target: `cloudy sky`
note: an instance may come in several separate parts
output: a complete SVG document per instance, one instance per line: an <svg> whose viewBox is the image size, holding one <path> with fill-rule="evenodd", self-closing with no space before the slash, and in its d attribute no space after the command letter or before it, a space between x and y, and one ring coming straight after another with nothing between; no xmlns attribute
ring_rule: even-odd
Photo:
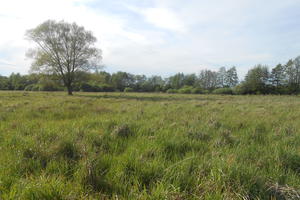
<svg viewBox="0 0 300 200"><path fill-rule="evenodd" d="M280 62L284 63L289 59L300 55L300 0L169 0L20 0L0 0L0 75L8 75L12 72L28 73L31 61L25 57L25 51L34 45L24 39L24 34L27 29L33 28L47 19L64 20L68 22L75 22L92 31L98 40L97 46L103 50L103 63L106 67L106 71L113 72L121 70L133 73L150 75L154 74L166 76L179 72L190 73L196 73L205 68L215 70L222 66L236 66L240 75L244 75L249 68L258 63L267 64L271 66Z"/></svg>

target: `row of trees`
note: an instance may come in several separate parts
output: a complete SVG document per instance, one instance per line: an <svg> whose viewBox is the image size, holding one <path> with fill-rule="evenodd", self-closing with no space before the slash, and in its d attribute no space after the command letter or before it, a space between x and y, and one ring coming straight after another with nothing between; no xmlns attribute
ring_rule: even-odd
<svg viewBox="0 0 300 200"><path fill-rule="evenodd" d="M118 72L110 74L110 73L104 71L91 73L87 72L77 72L75 75L75 81L72 87L74 91L97 92L124 91L147 92L167 92L174 93L186 90L182 93L207 93L217 88L232 87L236 86L239 83L235 66L227 70L223 66L218 72L207 70L201 71L198 75L194 74L187 74L179 73L164 79L160 76L152 76L148 77L144 75L136 75L125 72ZM0 90L15 90L48 91L57 91L64 90L64 83L57 75L36 74L22 75L13 73L8 77L0 76Z"/></svg>
<svg viewBox="0 0 300 200"><path fill-rule="evenodd" d="M267 66L263 65L258 65L249 70L243 81L239 81L237 74L236 68L232 67L228 69L221 67L218 71L204 70L197 74L188 74L178 73L172 76L165 78L158 76L135 75L130 73L124 72L109 73L104 71L96 72L87 72L79 71L75 73L75 80L72 86L74 91L95 92L111 92L115 91L138 92L157 92L180 93L210 93L233 94L300 94L300 56L293 60L289 60L286 64L279 64L271 69ZM51 74L35 73L26 75L14 74L14 73L7 77L0 75L0 90L16 90L39 91L64 91L64 83L59 76Z"/></svg>
<svg viewBox="0 0 300 200"><path fill-rule="evenodd" d="M300 56L293 60L289 60L285 65L279 64L270 70L268 66L262 65L258 65L248 71L243 82L235 88L239 94L300 94Z"/></svg>

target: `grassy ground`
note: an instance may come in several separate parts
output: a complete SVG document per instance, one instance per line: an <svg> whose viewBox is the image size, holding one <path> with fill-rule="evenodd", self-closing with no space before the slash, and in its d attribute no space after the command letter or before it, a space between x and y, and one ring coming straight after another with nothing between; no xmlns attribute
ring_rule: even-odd
<svg viewBox="0 0 300 200"><path fill-rule="evenodd" d="M176 200L187 199L300 199L300 98L295 96L233 96L191 95L96 93L76 93L72 98L62 93L48 93L0 92L0 199L50 199L172 199Z"/></svg>

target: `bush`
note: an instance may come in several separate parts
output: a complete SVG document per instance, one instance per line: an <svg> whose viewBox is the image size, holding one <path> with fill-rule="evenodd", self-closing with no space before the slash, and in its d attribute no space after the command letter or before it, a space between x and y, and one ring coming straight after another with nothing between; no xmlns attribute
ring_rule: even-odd
<svg viewBox="0 0 300 200"><path fill-rule="evenodd" d="M24 90L27 91L33 91L32 88L36 85L33 84L29 84L31 85L27 85Z"/></svg>
<svg viewBox="0 0 300 200"><path fill-rule="evenodd" d="M81 83L80 88L79 86L80 91L85 92L113 92L114 90L114 89L111 85L105 84L98 84L100 85L93 83Z"/></svg>
<svg viewBox="0 0 300 200"><path fill-rule="evenodd" d="M232 89L230 88L217 88L219 89L215 89L213 92L213 94L223 94L232 95L233 93Z"/></svg>
<svg viewBox="0 0 300 200"><path fill-rule="evenodd" d="M100 90L103 92L113 92L114 90L113 86L106 84L103 84L99 85Z"/></svg>
<svg viewBox="0 0 300 200"><path fill-rule="evenodd" d="M54 84L50 83L46 83L48 84L43 84L39 85L39 91L61 91L62 89L58 86Z"/></svg>
<svg viewBox="0 0 300 200"><path fill-rule="evenodd" d="M82 83L80 86L80 91L85 92L95 92L95 88L93 87L94 86L88 83Z"/></svg>
<svg viewBox="0 0 300 200"><path fill-rule="evenodd" d="M132 88L128 87L127 86L124 90L124 92L134 92L134 90Z"/></svg>
<svg viewBox="0 0 300 200"><path fill-rule="evenodd" d="M191 91L192 94L204 94L205 92L203 89L199 88L193 88Z"/></svg>
<svg viewBox="0 0 300 200"><path fill-rule="evenodd" d="M27 86L26 86L24 90L27 91L56 91L54 90L49 90L51 89L55 89L53 88L47 87L45 88L44 86L36 84L31 84Z"/></svg>
<svg viewBox="0 0 300 200"><path fill-rule="evenodd" d="M191 94L192 92L193 87L189 86L185 86L181 88L177 91L181 94Z"/></svg>
<svg viewBox="0 0 300 200"><path fill-rule="evenodd" d="M178 93L179 92L175 89L168 89L166 92L170 94Z"/></svg>
<svg viewBox="0 0 300 200"><path fill-rule="evenodd" d="M40 91L40 86L39 85L35 85L32 87L32 91Z"/></svg>
<svg viewBox="0 0 300 200"><path fill-rule="evenodd" d="M60 88L53 85L40 85L39 88L40 91L59 91L60 89Z"/></svg>

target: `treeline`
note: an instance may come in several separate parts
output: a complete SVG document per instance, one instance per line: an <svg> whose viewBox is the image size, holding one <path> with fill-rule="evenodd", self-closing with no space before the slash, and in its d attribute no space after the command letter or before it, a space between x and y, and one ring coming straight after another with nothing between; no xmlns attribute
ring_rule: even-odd
<svg viewBox="0 0 300 200"><path fill-rule="evenodd" d="M156 92L179 93L195 93L199 94L204 93L209 93L218 88L230 88L236 86L238 83L238 78L235 66L227 70L223 67L217 72L209 70L202 70L198 75L194 74L187 74L179 73L164 79L160 76L152 76L148 77L144 75L136 75L125 72L118 72L110 74L110 73L104 71L91 73L83 72L77 72L75 84L73 86L73 91L94 92L111 92L115 91L120 92ZM56 75L36 74L23 75L13 73L8 77L0 76L0 90L14 90L37 91L60 91L64 90L63 83Z"/></svg>
<svg viewBox="0 0 300 200"><path fill-rule="evenodd" d="M207 70L203 70L198 74L187 74L179 73L164 79L160 76L152 76L148 77L144 75L136 75L125 72L108 73L104 71L91 73L83 72L77 72L75 84L73 86L73 91L94 92L163 92L169 93L202 94L212 93L217 94L296 94L300 93L300 56L293 60L289 60L285 65L279 64L270 70L268 66L258 65L249 70L243 81L239 81L235 66L228 69L222 67L217 71ZM60 78L55 75L37 74L22 75L14 73L7 77L0 75L0 90L14 90L37 91L63 91L64 88Z"/></svg>

